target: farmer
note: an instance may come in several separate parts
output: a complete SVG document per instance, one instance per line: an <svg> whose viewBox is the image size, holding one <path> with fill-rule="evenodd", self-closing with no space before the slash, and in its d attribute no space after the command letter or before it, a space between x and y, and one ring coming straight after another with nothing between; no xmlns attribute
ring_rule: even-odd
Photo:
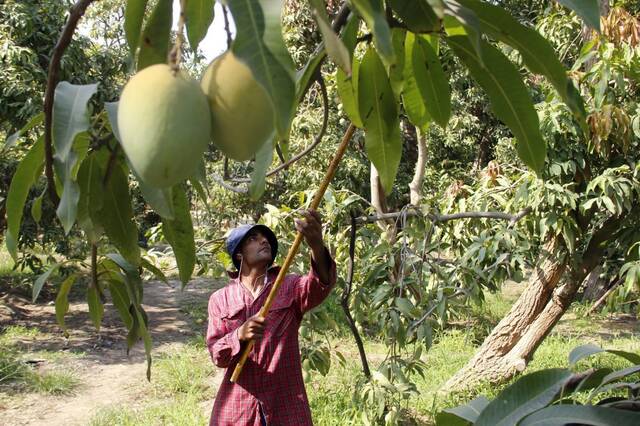
<svg viewBox="0 0 640 426"><path fill-rule="evenodd" d="M316 210L303 211L304 219L295 219L295 227L303 236L311 251L311 270L304 276L291 274L286 276L266 318L259 317L259 313L278 274L279 267L272 265L277 253L278 243L275 234L265 225L242 225L232 230L226 242L227 250L237 271L229 273L231 280L228 285L212 294L208 306L209 317L206 343L215 365L227 369L214 403L210 425L261 426L312 425L312 420L302 375L298 339L298 330L304 313L320 304L330 292L336 280L336 266L323 242L321 219ZM236 383L229 381L245 345L252 339L255 344Z"/></svg>

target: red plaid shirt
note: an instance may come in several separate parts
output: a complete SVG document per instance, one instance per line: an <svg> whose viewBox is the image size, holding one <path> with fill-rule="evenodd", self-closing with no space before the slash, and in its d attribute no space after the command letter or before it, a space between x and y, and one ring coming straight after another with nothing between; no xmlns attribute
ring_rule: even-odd
<svg viewBox="0 0 640 426"><path fill-rule="evenodd" d="M256 298L240 283L236 276L228 285L212 294L209 301L208 310L209 319L206 341L212 359L216 366L227 369L215 399L210 422L210 426L261 426L260 409L269 425L285 426L290 425L313 425L303 380L298 339L298 330L304 313L318 305L327 297L336 281L336 265L331 260L330 283L322 283L316 271L316 265L312 262L311 272L304 276L291 274L286 276L266 318L264 337L255 344L245 364L237 383L230 383L230 378L244 346L237 337L236 330L250 317L258 313L263 305L280 268L275 266L268 271L268 283Z"/></svg>

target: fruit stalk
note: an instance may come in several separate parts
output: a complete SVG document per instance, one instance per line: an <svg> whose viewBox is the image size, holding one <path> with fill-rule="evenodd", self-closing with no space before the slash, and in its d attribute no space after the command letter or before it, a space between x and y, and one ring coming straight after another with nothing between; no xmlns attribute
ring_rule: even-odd
<svg viewBox="0 0 640 426"><path fill-rule="evenodd" d="M181 56L182 46L184 39L183 32L184 34L184 28L186 21L186 17L185 13L187 0L180 0L180 13L178 22L177 27L177 34L176 39L174 45L169 53L168 61L172 69L174 76L178 73L181 61Z"/></svg>
<svg viewBox="0 0 640 426"><path fill-rule="evenodd" d="M317 209L329 184L334 176L338 166L355 131L356 127L351 123L346 131L340 144L329 166L324 178L315 194L309 209ZM302 234L298 232L273 285L265 302L260 311L259 316L266 317L288 270L298 250L303 238ZM250 340L243 351L231 377L230 381L234 383L238 380L248 356L252 349L254 344L254 340Z"/></svg>

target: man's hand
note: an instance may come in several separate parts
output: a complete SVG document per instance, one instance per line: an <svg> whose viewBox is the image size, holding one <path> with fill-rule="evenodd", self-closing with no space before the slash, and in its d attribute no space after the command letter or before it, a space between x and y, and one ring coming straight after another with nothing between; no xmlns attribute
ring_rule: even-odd
<svg viewBox="0 0 640 426"><path fill-rule="evenodd" d="M316 210L304 210L301 212L305 219L294 219L295 226L296 230L300 232L304 236L305 240L313 252L318 252L324 248L322 233L321 215Z"/></svg>
<svg viewBox="0 0 640 426"><path fill-rule="evenodd" d="M250 340L259 340L263 337L265 325L265 318L260 316L257 314L248 319L243 325L238 328L236 332L239 340L242 342L246 342Z"/></svg>

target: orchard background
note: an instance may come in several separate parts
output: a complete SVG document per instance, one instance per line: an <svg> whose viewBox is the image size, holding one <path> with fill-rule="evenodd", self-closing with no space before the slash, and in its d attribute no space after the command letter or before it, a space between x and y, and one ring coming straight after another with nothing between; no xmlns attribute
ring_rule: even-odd
<svg viewBox="0 0 640 426"><path fill-rule="evenodd" d="M543 1L415 0L296 1L292 0L94 0L6 1L0 5L0 141L0 224L3 246L0 252L0 418L3 424L186 424L205 424L221 374L212 367L203 342L208 294L224 285L231 262L224 250L225 232L240 222L261 221L277 231L284 254L294 238L293 218L311 199L341 138L356 126L349 148L321 205L326 243L338 262L339 282L331 298L307 317L300 330L304 373L316 424L532 424L541 419L554 424L638 424L638 283L640 279L640 89L640 6L632 0ZM179 149L191 144L182 101L161 105L166 115L136 115L141 108L127 108L125 118L151 130L137 137L159 150L158 168L180 161L191 165L177 181L161 186L141 172L139 158L132 156L119 100L131 77L161 63L205 91L194 94L210 100L221 93L200 82L209 64L225 51L248 71L226 84L248 84L265 99L256 110L245 94L232 99L238 108L193 155ZM242 120L253 115L265 117L266 130L242 145L249 160L239 161L225 140L242 141ZM153 130L166 124L174 137L158 142ZM295 271L309 268L305 252L296 257ZM142 102L153 102L153 93L137 93ZM211 103L211 124L222 117Z"/></svg>

